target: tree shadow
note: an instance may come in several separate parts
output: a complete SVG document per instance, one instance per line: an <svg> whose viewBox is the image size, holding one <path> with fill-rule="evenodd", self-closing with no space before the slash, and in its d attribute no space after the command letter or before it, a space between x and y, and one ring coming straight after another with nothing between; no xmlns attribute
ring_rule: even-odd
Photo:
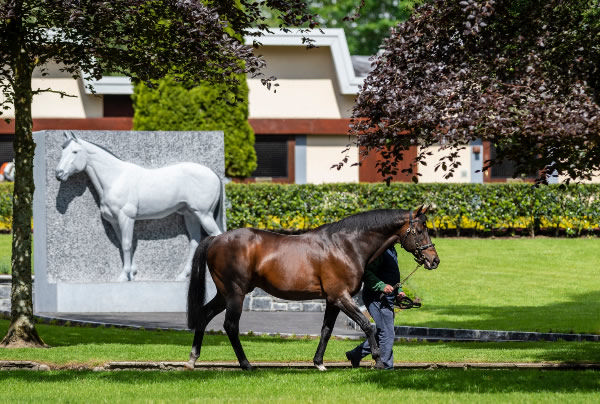
<svg viewBox="0 0 600 404"><path fill-rule="evenodd" d="M383 389L396 390L401 386L410 390L435 391L442 393L475 393L479 394L494 393L535 393L539 392L556 393L595 392L600 390L600 384L597 371L552 371L526 370L494 370L472 369L467 370L457 369L438 370L432 371L413 371L371 372L365 375L364 381L378 386Z"/></svg>
<svg viewBox="0 0 600 404"><path fill-rule="evenodd" d="M428 306L427 310L442 318L442 320L410 322L412 326L439 328L477 329L484 330L525 331L579 333L600 333L600 291L591 292L568 295L568 301L556 302L540 306L536 305L522 306L498 306L494 307L474 305L445 305L441 307L434 307ZM457 317L462 317L465 319L447 319L448 316ZM585 324L586 329L577 329L581 324ZM524 321L527 325L523 326Z"/></svg>
<svg viewBox="0 0 600 404"><path fill-rule="evenodd" d="M229 371L163 372L133 371L106 372L72 371L39 372L25 371L3 372L5 382L12 380L23 382L48 385L55 383L64 383L79 382L83 379L95 379L133 388L146 384L170 385L185 382L220 383L224 380L238 381L254 392L252 384L261 383L266 387L271 383L275 383L283 377L290 382L290 388L298 390L298 398L313 393L309 386L314 383L314 392L322 393L323 388L360 391L367 384L389 392L402 391L424 391L444 394L451 393L468 393L478 395L488 394L535 393L543 394L548 393L595 393L600 391L600 380L596 371L551 371L541 372L537 370L492 370L472 369L466 370L452 369L379 371L371 369L355 369L331 370L324 374L316 370L259 369L253 372ZM195 399L202 397L202 391L195 391ZM299 383L304 383L305 387L301 388L295 387ZM210 388L210 384L204 388Z"/></svg>

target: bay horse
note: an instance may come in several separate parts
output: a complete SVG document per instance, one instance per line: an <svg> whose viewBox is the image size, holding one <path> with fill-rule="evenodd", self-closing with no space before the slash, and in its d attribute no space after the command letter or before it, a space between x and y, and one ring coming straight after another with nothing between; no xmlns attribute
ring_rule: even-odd
<svg viewBox="0 0 600 404"><path fill-rule="evenodd" d="M241 368L245 370L252 369L239 340L239 323L245 295L258 286L275 297L290 300L326 299L326 306L320 341L312 363L320 370L326 370L323 364L323 355L339 312L343 312L360 326L368 338L376 368L383 368L379 349L374 332L367 318L362 314L352 298L360 289L365 266L376 258L390 246L399 243L407 251L413 254L416 261L431 270L437 268L440 261L435 248L429 237L426 225L426 208L421 207L417 210L375 210L357 214L297 235L287 235L251 228L241 228L229 231L220 235L203 239L195 252L189 286L187 314L189 328L195 330L192 348L186 367L192 370L199 355L206 325L219 313L226 309L224 327L235 352ZM205 283L206 265L217 287L217 295L205 305Z"/></svg>

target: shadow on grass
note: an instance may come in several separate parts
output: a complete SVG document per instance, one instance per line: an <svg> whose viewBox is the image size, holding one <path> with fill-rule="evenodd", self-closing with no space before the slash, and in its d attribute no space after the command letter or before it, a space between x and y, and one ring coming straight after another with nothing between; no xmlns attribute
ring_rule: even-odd
<svg viewBox="0 0 600 404"><path fill-rule="evenodd" d="M56 325L38 324L36 327L43 340L51 347L61 347L91 344L129 344L133 345L150 344L185 346L191 346L193 339L193 333L188 331L142 330L137 330L103 327L62 326ZM249 342L258 342L262 344L283 345L300 341L296 339L280 338L257 336L241 336L242 343ZM225 334L206 334L203 341L203 347L220 345L224 343L229 344L229 340ZM8 329L9 320L0 320L0 335L5 335Z"/></svg>
<svg viewBox="0 0 600 404"><path fill-rule="evenodd" d="M155 384L166 386L174 384L202 382L202 392L209 393L210 387L219 388L224 381L232 380L251 390L255 390L257 385L269 392L269 385L279 384L284 380L304 394L309 393L314 386L315 394L322 394L323 387L329 385L333 388L341 390L354 388L359 389L366 383L377 386L381 389L395 391L400 389L446 393L583 393L600 392L600 373L596 371L550 371L528 370L460 370L456 369L380 371L364 369L347 370L334 370L323 373L316 370L258 370L253 372L230 371L162 372L133 371L103 372L60 371L44 372L20 371L0 372L0 381L8 383L15 381L38 384L78 383L83 379L96 380L109 384L129 385L132 389L142 385Z"/></svg>
<svg viewBox="0 0 600 404"><path fill-rule="evenodd" d="M473 361L472 357L481 357L483 352L491 352L483 356L487 358L480 361L485 362L505 361L544 362L587 363L600 363L600 343L596 342L567 342L561 341L557 342L543 341L539 342L446 342L430 343L416 342L416 344L422 344L426 350L428 343L434 349L441 346L450 350L455 350L463 351L459 360L469 361ZM494 355L492 351L520 351L524 351L518 355L514 353L513 357L519 357L520 359L510 359L501 355ZM403 347L410 343L399 344L395 350L397 357L403 360ZM468 351L478 351L472 355Z"/></svg>
<svg viewBox="0 0 600 404"><path fill-rule="evenodd" d="M494 330L552 332L583 333L600 333L600 291L569 295L569 301L560 302L539 306L498 306L494 307L474 305L445 305L441 307L428 306L427 310L444 319L432 321L411 322L411 325L436 328L440 327L447 328ZM454 320L444 318L445 316L461 317L465 318ZM527 293L527 291L515 291L515 293Z"/></svg>

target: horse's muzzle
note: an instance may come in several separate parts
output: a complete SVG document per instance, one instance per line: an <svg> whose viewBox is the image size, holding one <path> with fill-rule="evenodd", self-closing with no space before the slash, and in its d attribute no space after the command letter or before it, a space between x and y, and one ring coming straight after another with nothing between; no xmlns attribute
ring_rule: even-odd
<svg viewBox="0 0 600 404"><path fill-rule="evenodd" d="M65 170L58 170L58 168L55 172L55 176L57 180L61 181L65 181L68 177L64 171Z"/></svg>
<svg viewBox="0 0 600 404"><path fill-rule="evenodd" d="M440 260L438 256L436 254L431 261L429 259L425 258L424 261L424 265L426 269L431 270L435 269L439 266Z"/></svg>

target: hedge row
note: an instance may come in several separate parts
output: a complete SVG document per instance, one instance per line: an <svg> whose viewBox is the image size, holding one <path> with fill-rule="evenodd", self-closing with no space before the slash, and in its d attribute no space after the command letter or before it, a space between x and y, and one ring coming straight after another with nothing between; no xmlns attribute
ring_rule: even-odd
<svg viewBox="0 0 600 404"><path fill-rule="evenodd" d="M12 222L12 204L13 182L0 182L0 231L10 231Z"/></svg>
<svg viewBox="0 0 600 404"><path fill-rule="evenodd" d="M575 236L600 233L600 184L581 184L564 187L552 185L536 188L526 184L401 184L334 184L312 185L246 184L228 183L226 189L228 203L227 220L229 229L248 226L275 229L309 229L363 211L381 208L415 208L425 203L433 207L427 217L436 235L500 235L525 234L533 236L538 234ZM0 230L10 230L12 183L0 183Z"/></svg>
<svg viewBox="0 0 600 404"><path fill-rule="evenodd" d="M535 188L528 184L412 184L396 183L389 186L382 184L335 184L313 185L243 184L229 183L226 188L230 206L227 213L229 228L248 226L277 229L301 229L312 228L363 211L381 208L415 208L425 203L432 207L428 217L436 235L500 235L527 234L533 236L537 234L578 236L584 234L598 233L600 229L600 184L581 184L564 187L556 185Z"/></svg>

